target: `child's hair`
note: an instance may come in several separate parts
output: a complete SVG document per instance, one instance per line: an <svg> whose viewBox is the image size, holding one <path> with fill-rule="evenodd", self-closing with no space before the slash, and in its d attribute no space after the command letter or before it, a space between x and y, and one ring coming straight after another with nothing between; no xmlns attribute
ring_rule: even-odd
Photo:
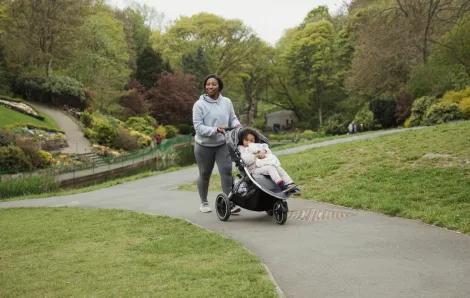
<svg viewBox="0 0 470 298"><path fill-rule="evenodd" d="M250 134L254 136L255 138L255 142L258 143L260 142L258 136L258 134L254 130L249 128L244 128L240 134L239 139L239 145L243 145L243 140L245 140Z"/></svg>

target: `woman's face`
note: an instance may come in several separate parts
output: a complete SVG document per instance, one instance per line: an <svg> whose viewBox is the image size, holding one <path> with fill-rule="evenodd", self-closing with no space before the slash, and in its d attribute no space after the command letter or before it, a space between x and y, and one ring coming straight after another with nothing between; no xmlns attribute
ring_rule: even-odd
<svg viewBox="0 0 470 298"><path fill-rule="evenodd" d="M207 80L205 88L206 93L210 96L214 96L214 95L218 94L219 90L219 87L217 79L211 78Z"/></svg>
<svg viewBox="0 0 470 298"><path fill-rule="evenodd" d="M249 134L244 138L243 142L243 146L246 147L248 147L250 143L254 143L255 141L255 136L251 134Z"/></svg>

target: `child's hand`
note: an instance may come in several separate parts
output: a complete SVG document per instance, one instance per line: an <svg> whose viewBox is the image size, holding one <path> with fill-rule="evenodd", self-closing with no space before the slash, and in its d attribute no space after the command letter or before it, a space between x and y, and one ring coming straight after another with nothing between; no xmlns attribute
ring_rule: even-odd
<svg viewBox="0 0 470 298"><path fill-rule="evenodd" d="M266 153L263 149L262 152L261 150L258 154L258 156L260 159L264 159L266 156L265 157Z"/></svg>

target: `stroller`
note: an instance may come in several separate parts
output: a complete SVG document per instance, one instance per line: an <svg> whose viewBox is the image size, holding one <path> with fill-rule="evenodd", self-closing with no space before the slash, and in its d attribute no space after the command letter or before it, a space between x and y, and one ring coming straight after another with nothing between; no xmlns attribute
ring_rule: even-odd
<svg viewBox="0 0 470 298"><path fill-rule="evenodd" d="M239 137L245 128L225 128L226 146L227 146L232 160L235 164L239 172L237 176L239 179L234 181L231 192L228 196L224 193L217 194L216 203L216 213L221 221L226 221L230 218L232 203L241 207L252 211L265 212L274 218L278 224L282 225L287 221L288 206L286 200L291 194L282 192L279 186L268 176L253 174L249 173L248 169L241 158L241 154L238 149L239 141ZM263 135L254 129L250 128L253 132L257 134L256 138L262 143L265 143L270 146L269 140Z"/></svg>

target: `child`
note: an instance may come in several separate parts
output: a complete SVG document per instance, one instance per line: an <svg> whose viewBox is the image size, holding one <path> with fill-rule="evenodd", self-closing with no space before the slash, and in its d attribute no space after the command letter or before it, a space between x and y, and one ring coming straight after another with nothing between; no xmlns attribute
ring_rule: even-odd
<svg viewBox="0 0 470 298"><path fill-rule="evenodd" d="M256 133L249 129L244 129L241 135L239 149L242 159L250 172L256 174L269 175L274 182L279 185L283 192L291 192L295 195L300 195L300 191L292 180L282 167L280 167L280 163L276 156L273 154L266 144L259 144L256 139Z"/></svg>

